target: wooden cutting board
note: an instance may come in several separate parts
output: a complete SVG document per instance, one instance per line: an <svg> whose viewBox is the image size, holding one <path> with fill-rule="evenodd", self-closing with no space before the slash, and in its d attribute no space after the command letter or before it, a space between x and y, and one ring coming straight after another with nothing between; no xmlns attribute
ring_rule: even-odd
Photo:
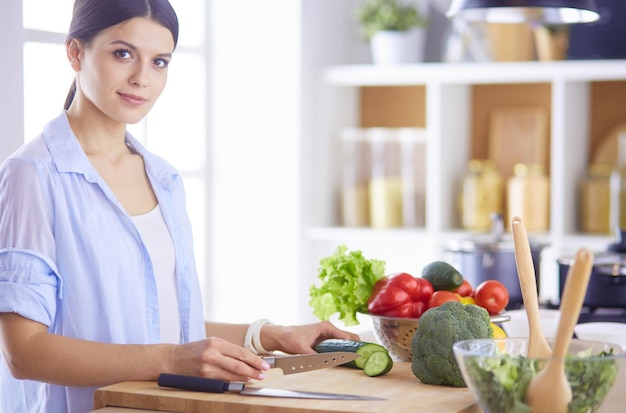
<svg viewBox="0 0 626 413"><path fill-rule="evenodd" d="M518 163L541 165L545 174L549 176L549 119L546 110L540 107L500 107L493 110L490 115L489 143L488 148L488 157L494 160L499 173L506 182L513 174L514 165Z"/></svg>
<svg viewBox="0 0 626 413"><path fill-rule="evenodd" d="M615 126L601 139L600 143L594 152L593 151L592 163L601 164L617 165L618 144L619 136L626 133L626 121Z"/></svg>
<svg viewBox="0 0 626 413"><path fill-rule="evenodd" d="M409 362L396 362L391 372L381 377L368 377L360 370L340 367L284 376L280 370L271 370L264 381L250 383L249 386L267 387L307 391L356 394L388 398L384 401L317 400L244 396L236 394L214 394L193 392L159 387L155 382L126 382L102 388L96 391L94 409L100 409L108 406L150 409L159 411L188 413L203 411L218 413L281 413L295 412L302 413L327 412L342 413L349 412L362 413L373 412L390 413L409 412L432 413L481 413L481 409L475 405L473 397L467 388L459 388L421 384L417 378L412 374Z"/></svg>

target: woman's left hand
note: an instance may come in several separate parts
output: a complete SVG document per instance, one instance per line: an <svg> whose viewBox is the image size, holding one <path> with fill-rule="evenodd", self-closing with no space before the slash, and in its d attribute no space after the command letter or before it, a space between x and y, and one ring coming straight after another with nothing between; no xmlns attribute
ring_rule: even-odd
<svg viewBox="0 0 626 413"><path fill-rule="evenodd" d="M281 351L290 354L308 354L315 353L313 346L322 340L331 338L353 340L359 340L359 336L353 333L336 328L330 321L322 321L316 323L304 325L292 326L282 326L269 324L264 326L261 331L261 342L264 348L269 351Z"/></svg>

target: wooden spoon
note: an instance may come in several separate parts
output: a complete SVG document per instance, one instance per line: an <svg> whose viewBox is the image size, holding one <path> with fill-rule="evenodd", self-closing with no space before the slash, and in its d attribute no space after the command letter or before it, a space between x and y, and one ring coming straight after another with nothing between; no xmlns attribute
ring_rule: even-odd
<svg viewBox="0 0 626 413"><path fill-rule="evenodd" d="M564 370L565 359L573 334L575 325L577 324L590 277L593 260L593 253L583 247L576 254L575 261L568 272L562 296L560 308L560 319L554 344L552 357L548 361L544 369L535 376L528 385L525 402L531 407L533 413L567 413L568 405L572 399L572 391Z"/></svg>
<svg viewBox="0 0 626 413"><path fill-rule="evenodd" d="M530 248L530 244L524 224L520 217L514 217L512 220L512 230L514 238L514 247L515 257L518 274L524 305L527 315L529 327L529 345L527 353L527 357L538 358L549 358L552 353L541 328L537 292L537 287L535 271Z"/></svg>

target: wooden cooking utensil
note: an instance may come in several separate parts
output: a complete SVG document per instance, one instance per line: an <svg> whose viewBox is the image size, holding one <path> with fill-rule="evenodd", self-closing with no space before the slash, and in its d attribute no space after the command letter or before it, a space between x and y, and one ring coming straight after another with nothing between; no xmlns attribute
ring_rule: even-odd
<svg viewBox="0 0 626 413"><path fill-rule="evenodd" d="M551 356L552 352L546 340L541 328L537 292L537 286L534 266L531 253L530 245L526 230L522 218L516 216L512 220L512 228L514 243L514 250L516 263L523 301L527 315L529 327L529 344L527 356L535 358L547 358Z"/></svg>
<svg viewBox="0 0 626 413"><path fill-rule="evenodd" d="M572 399L572 391L564 370L565 357L574 332L574 326L577 324L590 276L593 262L593 253L583 247L577 253L574 262L569 271L562 296L560 308L561 315L554 344L552 357L548 361L544 369L535 376L528 385L525 402L531 407L533 413L567 413L568 405Z"/></svg>

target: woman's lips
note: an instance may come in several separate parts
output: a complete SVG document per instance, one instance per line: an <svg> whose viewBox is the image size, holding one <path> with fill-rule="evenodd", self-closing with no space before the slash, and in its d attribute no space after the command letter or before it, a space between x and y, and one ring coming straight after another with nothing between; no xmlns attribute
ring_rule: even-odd
<svg viewBox="0 0 626 413"><path fill-rule="evenodd" d="M143 97L131 94L123 93L119 93L120 97L127 102L134 105L141 105L145 103L148 99Z"/></svg>

